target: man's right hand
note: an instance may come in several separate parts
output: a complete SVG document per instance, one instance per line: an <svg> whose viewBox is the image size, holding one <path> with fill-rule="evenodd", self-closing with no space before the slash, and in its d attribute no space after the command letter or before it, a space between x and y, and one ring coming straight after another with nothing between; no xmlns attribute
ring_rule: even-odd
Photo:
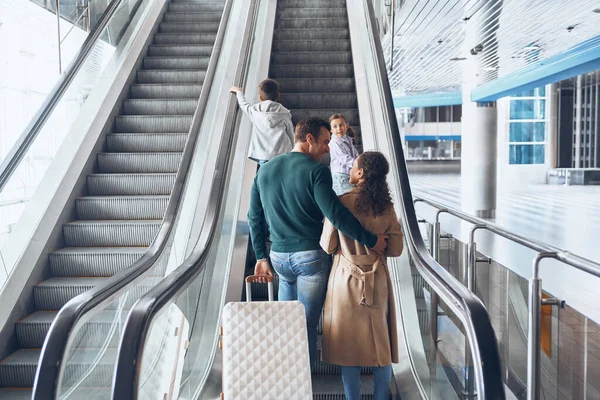
<svg viewBox="0 0 600 400"><path fill-rule="evenodd" d="M258 260L255 266L255 270L254 275L266 275L273 276L273 275L269 262L266 260ZM267 283L267 282L266 278L262 277L260 277L256 280L261 283Z"/></svg>
<svg viewBox="0 0 600 400"><path fill-rule="evenodd" d="M375 245L372 249L374 251L380 254L384 253L387 247L387 235L385 234L381 234L377 235L378 239L376 244Z"/></svg>

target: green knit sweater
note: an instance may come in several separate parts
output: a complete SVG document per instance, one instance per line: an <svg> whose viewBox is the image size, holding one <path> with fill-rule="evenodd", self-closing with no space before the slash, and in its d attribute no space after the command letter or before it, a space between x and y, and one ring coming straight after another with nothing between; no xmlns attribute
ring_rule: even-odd
<svg viewBox="0 0 600 400"><path fill-rule="evenodd" d="M248 217L253 248L257 259L267 258L265 222L270 231L271 250L277 252L293 252L320 249L319 242L323 227L323 216L327 217L341 232L367 246L372 247L377 243L377 237L362 228L358 220L341 204L332 188L332 176L327 167L301 152L291 152L276 157L261 167L255 179L251 191L250 206Z"/></svg>

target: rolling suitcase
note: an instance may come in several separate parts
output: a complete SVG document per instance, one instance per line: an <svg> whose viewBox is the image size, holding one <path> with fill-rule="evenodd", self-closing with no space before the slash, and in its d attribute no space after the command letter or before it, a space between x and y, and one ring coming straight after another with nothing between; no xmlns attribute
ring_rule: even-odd
<svg viewBox="0 0 600 400"><path fill-rule="evenodd" d="M223 353L223 389L221 400L312 400L312 388L304 305L297 301L273 302L273 278L268 276L269 302L251 302L251 283L257 281L261 276L248 276L246 280L247 302L229 302L223 309L220 347Z"/></svg>

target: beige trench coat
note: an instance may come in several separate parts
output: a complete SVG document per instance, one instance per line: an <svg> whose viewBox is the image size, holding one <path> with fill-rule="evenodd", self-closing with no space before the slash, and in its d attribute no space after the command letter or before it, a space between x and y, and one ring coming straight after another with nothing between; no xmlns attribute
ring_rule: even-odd
<svg viewBox="0 0 600 400"><path fill-rule="evenodd" d="M375 234L389 234L388 246L384 255L378 255L359 243L341 233L326 219L321 239L321 245L326 252L334 255L332 270L330 275L324 309L322 355L324 362L345 366L384 366L398 362L398 347L394 298L386 258L399 256L403 249L403 238L400 225L393 207L383 215L377 217L357 215L355 208L356 193L351 192L340 197L341 202L355 215L365 229Z"/></svg>

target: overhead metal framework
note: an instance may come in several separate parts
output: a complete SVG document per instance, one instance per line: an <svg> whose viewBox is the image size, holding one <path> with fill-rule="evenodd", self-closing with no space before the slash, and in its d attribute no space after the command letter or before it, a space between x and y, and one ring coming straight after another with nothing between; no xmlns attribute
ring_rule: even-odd
<svg viewBox="0 0 600 400"><path fill-rule="evenodd" d="M476 58L477 68L474 78L480 85L501 80L505 77L518 75L542 66L545 60L555 59L564 53L566 57L573 57L572 47L587 41L587 50L600 53L600 40L590 40L600 34L600 2L589 0L506 0L493 2L486 0L396 0L394 49L393 64L388 72L392 88L397 95L404 96L440 95L445 93L460 91L463 71L470 58ZM390 33L383 40L385 54L389 56L391 39Z"/></svg>

